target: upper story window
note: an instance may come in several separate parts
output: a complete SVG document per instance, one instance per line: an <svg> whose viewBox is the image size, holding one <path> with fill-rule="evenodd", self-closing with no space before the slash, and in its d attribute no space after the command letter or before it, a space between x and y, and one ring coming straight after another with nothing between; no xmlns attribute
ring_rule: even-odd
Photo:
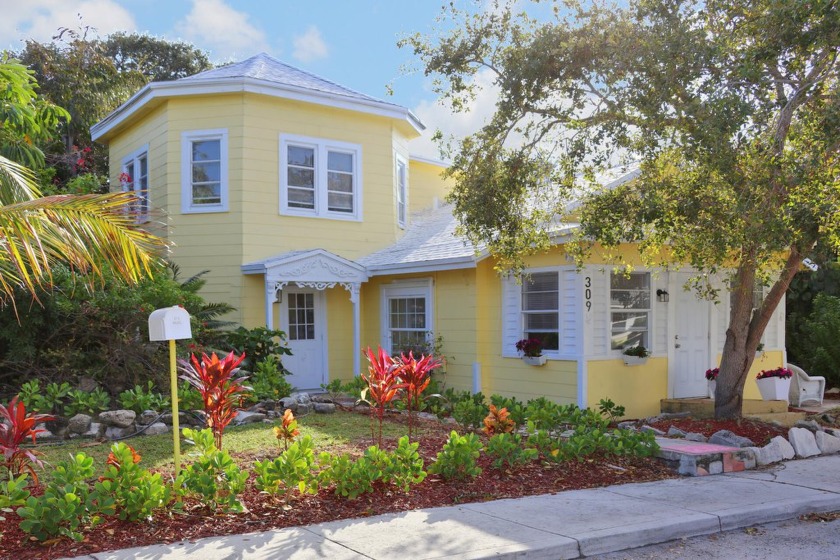
<svg viewBox="0 0 840 560"><path fill-rule="evenodd" d="M220 212L228 210L228 134L226 128L217 130L191 131L182 133L182 213Z"/></svg>
<svg viewBox="0 0 840 560"><path fill-rule="evenodd" d="M650 349L650 318L651 306L650 273L643 272L628 274L610 274L610 309L611 331L611 349L621 349L636 346L643 346Z"/></svg>
<svg viewBox="0 0 840 560"><path fill-rule="evenodd" d="M121 165L120 183L123 191L132 192L138 199L133 208L139 222L146 222L148 218L150 207L148 185L148 144L123 158Z"/></svg>
<svg viewBox="0 0 840 560"><path fill-rule="evenodd" d="M522 283L521 295L522 299L521 307L524 338L534 338L542 341L544 350L555 351L559 350L559 276L557 271L532 273L529 278Z"/></svg>
<svg viewBox="0 0 840 560"><path fill-rule="evenodd" d="M406 223L408 184L408 166L406 161L401 156L396 156L396 184L397 222L400 227L405 227Z"/></svg>
<svg viewBox="0 0 840 560"><path fill-rule="evenodd" d="M320 139L280 135L280 214L325 217L338 219L361 220L361 146L357 145Z"/></svg>

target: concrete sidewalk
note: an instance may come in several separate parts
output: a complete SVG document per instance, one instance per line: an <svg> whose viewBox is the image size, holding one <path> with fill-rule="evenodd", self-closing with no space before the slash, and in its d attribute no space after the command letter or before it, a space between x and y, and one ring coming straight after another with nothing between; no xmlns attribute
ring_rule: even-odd
<svg viewBox="0 0 840 560"><path fill-rule="evenodd" d="M102 553L79 558L169 560L190 558L205 560L242 558L255 559L327 559L538 558L576 558L792 518L803 513L840 510L840 455L785 462L764 470L652 482L422 510L259 533L221 537Z"/></svg>

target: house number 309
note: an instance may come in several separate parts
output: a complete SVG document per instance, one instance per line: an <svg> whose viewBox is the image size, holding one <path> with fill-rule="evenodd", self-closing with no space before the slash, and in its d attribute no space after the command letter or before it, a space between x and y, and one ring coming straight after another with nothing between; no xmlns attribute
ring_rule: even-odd
<svg viewBox="0 0 840 560"><path fill-rule="evenodd" d="M585 305L588 312L591 311L592 304L591 299L591 277L585 277Z"/></svg>

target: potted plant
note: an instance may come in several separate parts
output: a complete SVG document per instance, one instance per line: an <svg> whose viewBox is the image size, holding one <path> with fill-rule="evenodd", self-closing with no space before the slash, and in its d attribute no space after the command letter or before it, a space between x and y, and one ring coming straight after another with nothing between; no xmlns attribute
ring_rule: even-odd
<svg viewBox="0 0 840 560"><path fill-rule="evenodd" d="M791 370L783 367L779 367L771 370L763 370L758 373L756 377L756 382L764 400L788 400L792 374Z"/></svg>
<svg viewBox="0 0 840 560"><path fill-rule="evenodd" d="M705 374L708 384L708 390L709 396L713 401L715 397L716 384L716 380L719 373L719 368L713 368L707 370Z"/></svg>
<svg viewBox="0 0 840 560"><path fill-rule="evenodd" d="M542 348L543 344L541 340L534 338L520 339L516 344L516 349L522 354L521 358L526 364L536 366L543 366L546 362L546 357L542 355Z"/></svg>
<svg viewBox="0 0 840 560"><path fill-rule="evenodd" d="M623 349L623 357L625 365L640 365L645 364L650 353L643 345L638 345Z"/></svg>
<svg viewBox="0 0 840 560"><path fill-rule="evenodd" d="M764 353L764 343L759 343L757 346L755 354L755 358L759 358L763 357Z"/></svg>

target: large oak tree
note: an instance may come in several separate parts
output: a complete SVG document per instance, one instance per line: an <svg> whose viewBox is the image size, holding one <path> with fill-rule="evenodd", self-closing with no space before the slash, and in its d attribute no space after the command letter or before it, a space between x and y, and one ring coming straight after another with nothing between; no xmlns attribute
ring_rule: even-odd
<svg viewBox="0 0 840 560"><path fill-rule="evenodd" d="M547 248L551 241L552 218L563 214L571 198L584 199L573 217L580 221L577 255L581 260L591 250L609 251L625 241L637 243L645 265L687 268L697 271L695 287L709 298L717 294L710 279L723 274L733 296L717 387L715 413L719 418L740 416L744 384L763 333L790 282L817 243L836 248L840 245L840 159L840 96L838 66L840 47L840 11L835 0L632 0L625 6L570 2L553 5L553 18L536 20L520 10L520 2L464 12L451 4L443 9L441 32L431 36L415 35L404 40L422 60L427 74L436 76L437 91L458 110L468 106L479 74L489 75L500 94L493 116L481 130L458 143L450 172L457 181L450 198L469 238L488 247L502 269L522 269L524 255ZM642 170L637 180L608 191L581 187L598 170L621 158L637 160ZM761 298L753 298L757 286L763 286Z"/></svg>

